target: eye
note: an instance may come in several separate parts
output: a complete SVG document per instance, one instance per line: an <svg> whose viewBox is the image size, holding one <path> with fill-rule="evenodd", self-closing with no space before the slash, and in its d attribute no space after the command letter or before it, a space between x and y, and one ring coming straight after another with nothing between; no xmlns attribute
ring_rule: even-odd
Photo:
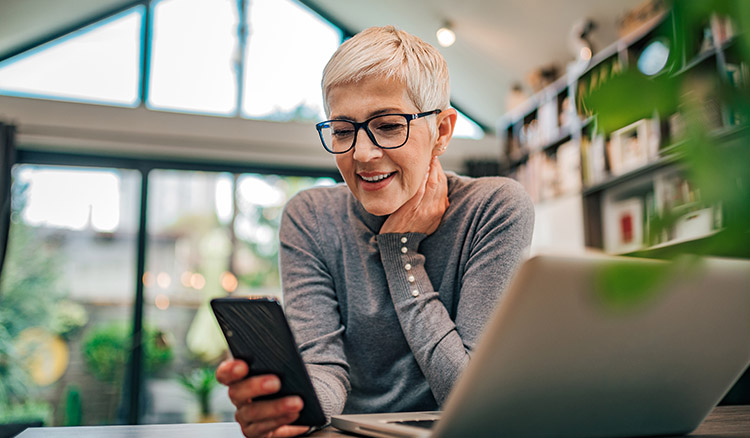
<svg viewBox="0 0 750 438"><path fill-rule="evenodd" d="M372 120L370 123L370 128L382 135L390 135L399 134L405 130L407 125L405 119L400 116L386 115Z"/></svg>
<svg viewBox="0 0 750 438"><path fill-rule="evenodd" d="M405 124L401 123L385 123L377 126L376 127L377 130L385 132L391 132L401 130L405 128Z"/></svg>
<svg viewBox="0 0 750 438"><path fill-rule="evenodd" d="M345 129L332 129L332 135L337 138L347 138L352 136L354 132L354 130L353 129L349 129L343 128Z"/></svg>

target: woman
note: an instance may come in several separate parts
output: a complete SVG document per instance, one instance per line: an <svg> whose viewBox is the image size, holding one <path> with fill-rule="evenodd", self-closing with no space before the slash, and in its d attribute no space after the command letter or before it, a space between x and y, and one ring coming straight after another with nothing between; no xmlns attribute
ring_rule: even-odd
<svg viewBox="0 0 750 438"><path fill-rule="evenodd" d="M486 320L530 242L533 223L533 205L519 184L501 177L473 179L443 172L438 158L449 145L458 113L449 105L449 79L446 63L438 51L418 38L391 27L366 29L341 45L324 69L322 85L328 120L317 125L324 148L333 154L346 185L308 190L297 195L287 204L280 229L282 281L286 312L326 415L356 412L438 410L465 367ZM229 387L229 396L237 407L236 418L247 436L292 436L306 432L306 428L292 425L303 405L298 397L252 402L255 397L279 391L279 380L274 376L257 376L243 381L248 367L241 361L225 361L217 371L217 378Z"/></svg>

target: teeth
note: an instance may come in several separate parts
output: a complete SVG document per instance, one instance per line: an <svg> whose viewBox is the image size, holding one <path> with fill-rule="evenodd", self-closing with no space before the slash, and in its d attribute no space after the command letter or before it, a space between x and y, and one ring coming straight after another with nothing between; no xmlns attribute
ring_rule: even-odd
<svg viewBox="0 0 750 438"><path fill-rule="evenodd" d="M389 174L383 174L372 177L367 177L361 176L362 179L368 182L376 182L384 179L392 175L392 173L387 173Z"/></svg>

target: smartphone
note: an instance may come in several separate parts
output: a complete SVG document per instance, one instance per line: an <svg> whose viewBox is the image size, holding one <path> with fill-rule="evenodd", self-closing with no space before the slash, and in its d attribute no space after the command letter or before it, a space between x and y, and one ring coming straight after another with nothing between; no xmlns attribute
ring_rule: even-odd
<svg viewBox="0 0 750 438"><path fill-rule="evenodd" d="M298 419L292 424L319 427L325 424L325 417L302 359L297 349L293 335L280 304L275 299L226 297L211 299L211 307L227 342L232 356L247 363L250 371L247 377L266 374L273 374L278 376L281 382L281 390L274 394L257 398L256 400L271 399L292 395L296 395L302 398L304 406Z"/></svg>

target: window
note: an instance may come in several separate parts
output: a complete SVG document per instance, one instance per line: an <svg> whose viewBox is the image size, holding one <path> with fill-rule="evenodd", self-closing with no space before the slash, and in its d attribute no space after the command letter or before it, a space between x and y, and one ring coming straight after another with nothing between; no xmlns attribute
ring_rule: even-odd
<svg viewBox="0 0 750 438"><path fill-rule="evenodd" d="M235 0L161 0L153 3L153 33L150 80L148 104L150 108L175 110L222 115L233 115L237 110L237 96L236 64L238 60L237 24L238 18Z"/></svg>
<svg viewBox="0 0 750 438"><path fill-rule="evenodd" d="M141 423L173 423L202 420L196 389L183 383L210 372L209 384L215 385L213 369L223 353L223 341L208 308L209 298L231 294L280 296L277 231L283 206L294 193L310 186L334 184L330 177L316 177L159 169L148 171L147 240L144 276L137 278L139 217L143 172L109 167L82 168L50 165L19 164L13 169L13 210L8 253L0 287L0 351L11 353L0 367L0 421L14 422L20 418L44 419L46 426L116 424L128 420L124 394L138 389L127 385L125 361L129 358L136 285L141 281L144 292L143 354L145 379ZM224 391L214 388L210 406L213 419L231 421L234 410Z"/></svg>
<svg viewBox="0 0 750 438"><path fill-rule="evenodd" d="M247 7L248 25L242 114L249 117L276 120L323 120L324 115L320 85L323 68L343 38L339 30L294 0L250 0Z"/></svg>
<svg viewBox="0 0 750 438"><path fill-rule="evenodd" d="M165 335L164 342L174 354L168 367L147 369L146 389L149 401L143 421L148 423L193 422L210 419L232 421L234 409L224 390L218 389L213 376L214 369L225 353L225 343L208 305L210 298L229 295L262 295L281 298L278 263L278 230L282 209L289 198L300 189L334 182L329 178L295 177L273 175L167 170L152 170L149 175L148 253L144 283L144 317L146 330ZM200 399L201 390L207 390L212 396ZM185 384L185 380L193 382L193 386Z"/></svg>
<svg viewBox="0 0 750 438"><path fill-rule="evenodd" d="M12 217L7 258L3 270L0 299L0 351L9 352L9 360L0 367L0 422L16 421L20 418L43 419L50 425L76 424L84 421L88 424L118 424L117 414L130 342L135 279L137 216L140 193L140 175L137 171L108 168L79 168L22 164L13 169Z"/></svg>
<svg viewBox="0 0 750 438"><path fill-rule="evenodd" d="M320 86L323 68L342 40L342 31L295 0L245 0L245 11L239 11L237 0L155 0L149 5L152 9L151 40L143 43L145 6L138 6L0 63L0 94L36 97L138 107L142 95L146 94L147 106L152 109L230 116L239 114L244 117L280 121L318 121L325 118ZM454 136L478 139L483 137L482 129L460 112ZM243 55L239 37L240 12L246 20ZM141 47L149 44L150 57L144 70ZM141 91L143 69L148 80L147 93Z"/></svg>
<svg viewBox="0 0 750 438"><path fill-rule="evenodd" d="M0 94L49 98L129 106L136 106L139 102L139 92L141 35L144 7L139 6L39 47L31 51L0 63Z"/></svg>
<svg viewBox="0 0 750 438"><path fill-rule="evenodd" d="M484 137L484 132L480 126L461 112L457 110L458 116L456 124L454 128L454 137L465 138L480 139Z"/></svg>

